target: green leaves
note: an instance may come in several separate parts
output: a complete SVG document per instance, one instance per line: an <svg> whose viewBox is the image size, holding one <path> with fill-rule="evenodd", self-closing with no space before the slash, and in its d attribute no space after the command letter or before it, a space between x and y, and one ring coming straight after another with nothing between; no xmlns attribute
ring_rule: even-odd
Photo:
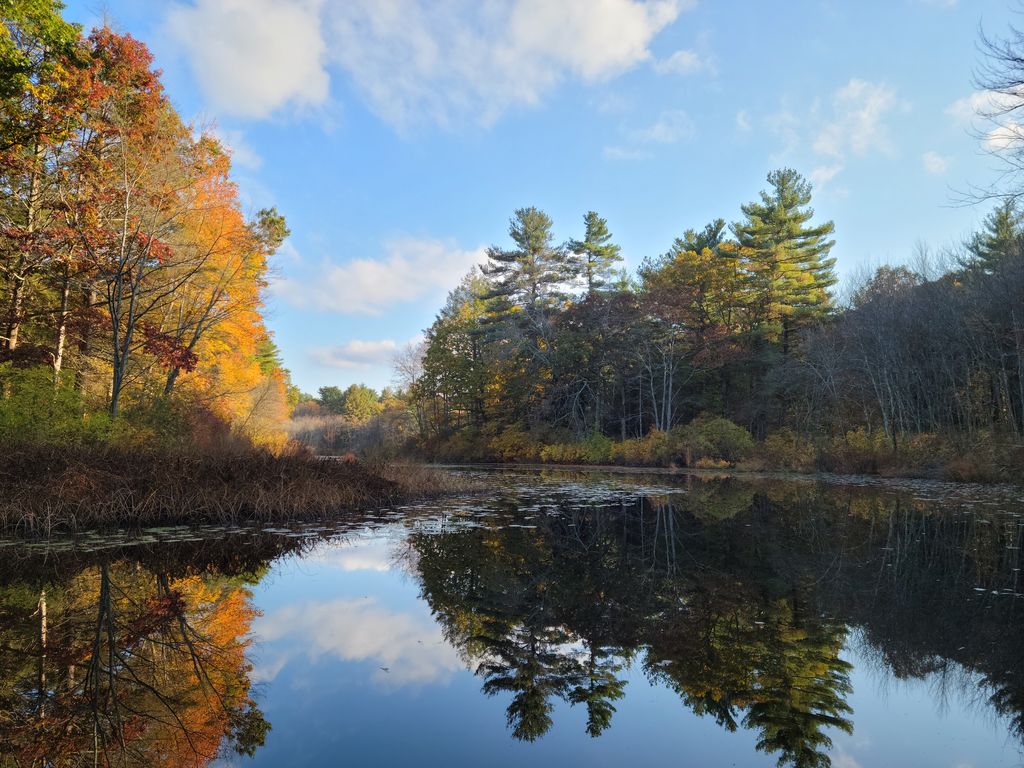
<svg viewBox="0 0 1024 768"><path fill-rule="evenodd" d="M25 91L42 80L45 70L53 68L55 59L71 53L79 38L80 28L63 20L60 13L64 6L57 0L0 0L0 16L4 22L0 32L0 98L4 99L21 96Z"/></svg>

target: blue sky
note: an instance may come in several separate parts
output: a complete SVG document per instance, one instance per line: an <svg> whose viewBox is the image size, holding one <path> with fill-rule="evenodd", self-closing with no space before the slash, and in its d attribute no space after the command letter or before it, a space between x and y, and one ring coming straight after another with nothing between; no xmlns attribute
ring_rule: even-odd
<svg viewBox="0 0 1024 768"><path fill-rule="evenodd" d="M755 198L771 168L793 166L815 182L815 211L835 221L839 272L845 280L867 266L909 261L919 240L936 249L961 241L984 216L985 208L954 206L955 191L993 181L996 164L974 113L986 98L973 90L979 24L998 35L1015 19L1008 0L400 0L69 0L67 16L89 27L102 18L151 45L173 101L186 118L213 128L234 151L236 179L250 210L273 204L287 217L293 234L277 257L268 299L268 321L295 380L305 391L362 381L378 388L390 383L392 355L427 328L446 294L492 243L506 243L507 220L516 207L535 204L553 216L559 238L578 237L586 210L606 216L630 266L666 250L675 236L717 217L736 220L740 204Z"/></svg>

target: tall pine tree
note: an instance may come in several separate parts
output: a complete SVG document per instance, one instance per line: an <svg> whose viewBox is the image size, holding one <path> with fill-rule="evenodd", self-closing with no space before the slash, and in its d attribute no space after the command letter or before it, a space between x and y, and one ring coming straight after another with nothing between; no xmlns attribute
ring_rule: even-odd
<svg viewBox="0 0 1024 768"><path fill-rule="evenodd" d="M569 248L579 261L578 268L586 283L588 295L602 288L610 282L615 265L621 260L620 247L611 241L612 237L607 225L607 221L591 210L584 217L585 231L584 240L571 240Z"/></svg>
<svg viewBox="0 0 1024 768"><path fill-rule="evenodd" d="M733 231L747 261L752 315L761 332L781 340L783 351L787 352L793 332L828 313L831 301L830 289L836 282L834 270L835 259L828 256L835 242L828 237L834 233L834 222L813 225L814 210L810 206L812 190L810 184L795 170L786 168L771 172L767 178L771 190L761 192L760 200L741 206L745 219L733 225Z"/></svg>
<svg viewBox="0 0 1024 768"><path fill-rule="evenodd" d="M515 246L511 250L492 245L487 251L488 263L481 269L492 285L487 298L497 300L497 306L505 304L520 308L534 316L561 299L562 287L574 277L573 264L566 249L554 242L551 217L535 207L517 209L509 224L509 234Z"/></svg>
<svg viewBox="0 0 1024 768"><path fill-rule="evenodd" d="M1021 245L1021 238L1024 233L1024 215L1018 210L1014 199L1008 199L997 207L985 218L982 231L975 233L966 246L973 259L974 263L990 274L997 272L1000 264L1005 258L1017 252Z"/></svg>

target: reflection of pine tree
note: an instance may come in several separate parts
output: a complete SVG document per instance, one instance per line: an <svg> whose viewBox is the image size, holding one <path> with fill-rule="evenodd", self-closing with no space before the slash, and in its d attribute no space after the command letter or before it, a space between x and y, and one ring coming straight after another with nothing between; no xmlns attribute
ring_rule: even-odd
<svg viewBox="0 0 1024 768"><path fill-rule="evenodd" d="M596 737L609 727L612 716L616 710L612 702L621 699L624 695L626 681L618 678L617 673L623 668L613 650L600 647L590 644L587 658L578 683L569 693L569 700L574 704L585 704L587 709L587 731L590 736Z"/></svg>
<svg viewBox="0 0 1024 768"><path fill-rule="evenodd" d="M508 723L517 739L533 741L546 733L551 727L552 698L565 696L574 680L578 679L580 672L578 664L571 656L559 652L558 647L569 639L560 629L525 626L507 628L488 622L486 630L499 630L477 638L486 648L486 660L478 666L477 673L485 678L483 692L490 696L500 693L511 693L513 697L507 709Z"/></svg>
<svg viewBox="0 0 1024 768"><path fill-rule="evenodd" d="M621 667L638 657L651 681L671 687L693 713L712 716L723 728L754 728L760 749L797 768L826 766L831 730L850 731L849 666L838 657L846 635L842 625L820 619L822 608L866 629L866 637L886 665L886 672L919 677L935 671L935 657L955 660L987 676L994 707L1015 725L1024 722L1019 643L1009 630L1020 614L969 601L980 572L995 589L1015 562L1001 560L1020 540L1001 537L992 525L969 527L964 519L892 507L892 500L866 492L836 497L803 485L762 488L732 481L704 486L697 482L680 502L597 507L568 504L533 528L504 527L500 516L488 527L411 538L423 593L450 638L481 671L487 693L511 694L510 723L519 738L536 738L550 727L556 697L587 707L587 732L596 736L608 728L624 692ZM892 528L877 521L900 526L900 570L893 569L880 592L876 573L893 558Z"/></svg>
<svg viewBox="0 0 1024 768"><path fill-rule="evenodd" d="M852 733L852 722L845 716L853 712L843 698L853 690L849 680L850 664L838 657L846 631L838 627L810 622L801 627L791 620L790 606L786 605L777 613L771 635L772 653L766 658L767 666L760 674L758 694L744 718L744 725L761 731L757 746L758 751L778 753L778 765L791 765L797 768L828 768L831 764L826 751L833 745L824 729L829 727Z"/></svg>

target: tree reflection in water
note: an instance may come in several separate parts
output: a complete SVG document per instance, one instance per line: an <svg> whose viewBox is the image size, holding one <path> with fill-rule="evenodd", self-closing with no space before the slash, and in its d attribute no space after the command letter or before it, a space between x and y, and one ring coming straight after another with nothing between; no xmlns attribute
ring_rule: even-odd
<svg viewBox="0 0 1024 768"><path fill-rule="evenodd" d="M613 505L565 508L534 518L535 527L518 527L514 507L485 527L411 536L408 560L421 579L422 593L447 634L482 680L484 693L511 695L506 717L514 737L534 741L551 727L555 700L587 707L587 733L596 737L611 725L616 702L624 696L624 666L638 662L650 680L670 687L695 714L712 716L724 729L754 729L759 750L775 755L780 765L829 766L830 732L852 732L850 665L840 656L850 628L857 628L896 676L924 676L940 658L983 674L996 712L1010 716L1020 735L1022 693L1018 632L1005 636L1016 620L1017 600L1005 600L993 611L978 600L977 583L988 583L997 593L1015 573L1006 555L1020 545L1021 530L1016 518L1002 526L870 489L831 489L809 485L693 481L688 493ZM1004 633L998 644L979 643L979 634Z"/></svg>
<svg viewBox="0 0 1024 768"><path fill-rule="evenodd" d="M447 639L481 680L483 693L507 701L507 722L514 738L533 742L551 729L558 701L585 710L587 735L597 737L614 725L631 669L675 693L683 706L729 730L750 729L759 748L785 766L828 767L832 736L852 730L850 666L842 657L844 647L855 641L859 657L877 666L882 677L927 678L943 696L978 701L1007 720L1015 736L1024 740L1024 642L1020 630L1020 553L1023 525L1019 506L974 508L972 499L925 499L921 493L781 481L687 480L680 493L591 493L562 474L553 485L525 483L486 502L485 514L466 513L471 525L461 525L459 507L425 508L386 528L390 541L403 530L402 567L412 575ZM250 589L282 554L302 554L328 533L303 538L246 534L240 539L200 540L34 557L9 548L0 560L0 766L203 766L223 751L253 754L270 728L253 699L247 650L255 610ZM413 521L425 517L454 524L419 526Z"/></svg>
<svg viewBox="0 0 1024 768"><path fill-rule="evenodd" d="M248 586L283 548L278 543L261 559L258 545L241 560L235 552L192 552L188 547L110 557L82 555L50 562L26 561L23 574L16 563L8 563L0 591L0 765L23 766L200 766L208 764L226 745L241 754L252 754L262 743L269 726L250 694L250 666L246 658L249 629L255 614ZM186 562L175 562L177 555L186 555Z"/></svg>

